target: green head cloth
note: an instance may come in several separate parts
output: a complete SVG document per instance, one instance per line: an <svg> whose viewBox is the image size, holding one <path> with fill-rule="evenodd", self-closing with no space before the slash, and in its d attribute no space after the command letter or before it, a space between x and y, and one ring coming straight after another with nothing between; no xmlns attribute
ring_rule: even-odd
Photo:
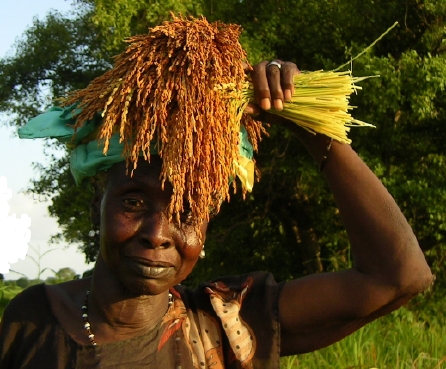
<svg viewBox="0 0 446 369"><path fill-rule="evenodd" d="M70 158L70 169L78 185L84 178L94 176L100 171L108 170L112 165L127 160L123 155L124 144L120 142L119 134L115 134L111 137L109 147L105 156L103 152L103 145L97 141L94 134L102 123L102 118L99 112L91 121L86 121L84 125L74 131L75 118L81 111L75 104L67 107L54 107L32 119L19 129L18 133L20 138L28 139L41 138L55 138L71 147ZM239 160L235 164L237 176L241 179L243 185L248 191L252 190L254 174L254 163L252 162L253 150L252 146L248 139L246 129L242 126L240 131ZM155 155L159 152L154 145L151 149L151 154Z"/></svg>

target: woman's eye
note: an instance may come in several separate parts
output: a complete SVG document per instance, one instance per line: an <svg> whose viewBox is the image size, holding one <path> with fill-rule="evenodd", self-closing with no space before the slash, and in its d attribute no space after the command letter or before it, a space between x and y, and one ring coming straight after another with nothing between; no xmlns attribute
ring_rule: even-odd
<svg viewBox="0 0 446 369"><path fill-rule="evenodd" d="M143 201L135 198L128 198L124 199L124 204L132 208L141 208L143 205Z"/></svg>
<svg viewBox="0 0 446 369"><path fill-rule="evenodd" d="M189 204L187 202L183 205L183 209L184 209L180 216L180 219L182 223L191 223L193 219L192 214L192 212Z"/></svg>

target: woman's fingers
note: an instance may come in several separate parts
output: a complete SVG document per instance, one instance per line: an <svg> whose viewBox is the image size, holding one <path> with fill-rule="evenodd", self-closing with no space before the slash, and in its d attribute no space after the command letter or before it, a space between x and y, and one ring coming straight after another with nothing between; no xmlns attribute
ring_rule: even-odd
<svg viewBox="0 0 446 369"><path fill-rule="evenodd" d="M252 103L248 103L248 104L243 112L250 115L255 116L259 115L261 111L258 105Z"/></svg>
<svg viewBox="0 0 446 369"><path fill-rule="evenodd" d="M290 102L294 93L294 76L299 73L299 71L295 63L289 62L283 62L281 70L281 83L283 91L285 102Z"/></svg>
<svg viewBox="0 0 446 369"><path fill-rule="evenodd" d="M278 60L271 61L273 62L264 61L254 66L251 75L254 86L254 92L255 98L259 106L264 110L268 110L272 107L277 110L283 110L283 101L290 101L294 90L294 85L293 81L294 75L298 73L298 67L293 63L289 62L285 62Z"/></svg>
<svg viewBox="0 0 446 369"><path fill-rule="evenodd" d="M254 66L252 71L251 76L254 88L254 93L255 99L257 103L262 109L267 110L271 109L271 97L269 85L268 80L266 74L266 67L269 61L262 61L262 62Z"/></svg>
<svg viewBox="0 0 446 369"><path fill-rule="evenodd" d="M283 106L284 96L281 83L282 81L281 71L282 67L282 62L277 60L271 62L266 65L266 73L270 90L272 105L276 110L282 110Z"/></svg>

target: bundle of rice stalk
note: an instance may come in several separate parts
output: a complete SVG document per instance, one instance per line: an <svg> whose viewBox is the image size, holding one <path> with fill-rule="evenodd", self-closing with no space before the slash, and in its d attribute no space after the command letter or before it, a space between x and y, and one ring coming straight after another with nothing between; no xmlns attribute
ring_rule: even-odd
<svg viewBox="0 0 446 369"><path fill-rule="evenodd" d="M350 144L351 140L347 136L351 126L374 126L353 118L349 112L355 107L349 106L349 98L352 93L362 88L357 83L369 77L353 77L349 71L315 71L313 72L301 72L294 77L294 93L290 102L284 102L283 110L279 111L272 109L271 113L279 115L292 121L307 130L313 133L320 133L332 138L342 143ZM244 91L246 97L249 101L254 102L254 95L252 85Z"/></svg>
<svg viewBox="0 0 446 369"><path fill-rule="evenodd" d="M172 20L150 30L148 34L136 36L126 40L130 44L123 53L115 58L115 64L112 69L90 83L87 88L72 93L62 102L65 107L78 102L75 129L101 112L103 121L98 137L104 144L104 155L107 151L112 134L119 134L124 146L123 154L127 160L127 168L131 171L136 168L138 157L142 154L149 161L151 146L155 143L163 160L161 179L163 185L167 181L173 185L173 193L169 209L169 214L179 220L187 202L194 217L197 221L209 219L209 208L218 211L221 201L229 198L229 179L238 175L240 130L244 126L255 151L260 139L266 132L261 123L254 120L243 112L248 102L252 100L252 91L242 66L246 59L246 54L239 42L240 26L217 22L209 24L205 18L187 18L173 16ZM326 134L342 142L349 142L345 134L348 129L345 124L364 124L349 117L348 95L353 91L356 80L346 73L319 72L303 73L296 76L296 92L292 102L285 104L285 110L276 113L283 115L309 130Z"/></svg>

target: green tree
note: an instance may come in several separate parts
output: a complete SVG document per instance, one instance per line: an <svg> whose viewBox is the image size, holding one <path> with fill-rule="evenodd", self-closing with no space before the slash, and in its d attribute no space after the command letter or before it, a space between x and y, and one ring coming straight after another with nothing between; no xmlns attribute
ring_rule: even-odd
<svg viewBox="0 0 446 369"><path fill-rule="evenodd" d="M26 277L21 277L16 281L16 285L24 289L25 288L27 288L30 284L30 282L28 278Z"/></svg>
<svg viewBox="0 0 446 369"><path fill-rule="evenodd" d="M168 19L171 13L196 16L201 14L201 1L191 0L94 0L79 0L78 4L88 5L92 7L91 20L97 28L99 34L104 42L105 50L113 51L120 50L124 47L123 39L133 35L146 33L150 27L153 27Z"/></svg>
<svg viewBox="0 0 446 369"><path fill-rule="evenodd" d="M21 119L31 116L48 104L41 100L40 87L48 82L50 98L59 96L69 89L83 87L94 77L110 65L110 56L124 47L123 38L139 33L169 17L169 10L194 15L202 14L211 19L240 24L244 30L241 39L251 62L277 57L294 61L303 69L332 69L344 63L361 51L397 20L399 25L370 51L351 64L355 76L381 75L361 83L365 89L353 97L353 104L359 106L353 113L356 118L375 124L377 129L356 129L350 133L354 147L389 188L409 220L434 270L439 271L446 252L446 209L445 122L446 40L446 1L420 0L367 1L351 0L324 0L311 2L298 0L265 0L261 2L250 0L157 1L153 0L77 0L78 17L69 19L57 13L51 14L42 22L36 22L17 45L15 56L0 61L0 91L0 110L16 113ZM256 159L263 177L245 201L237 194L223 207L220 215L211 223L207 240L207 257L198 264L190 283L220 274L237 273L255 269L271 270L279 280L319 271L337 269L349 264L348 241L330 195L315 166L295 139L278 127L270 127L270 136L263 141ZM98 240L89 238L89 193L86 187L76 189L68 170L67 159L54 160L50 168L40 168L41 180L34 182L31 191L52 199L51 214L57 217L63 231L55 240L62 238L81 245L88 260L95 260ZM45 49L52 63L37 57L31 65L24 65L26 60L47 43L53 33L66 37L57 45Z"/></svg>
<svg viewBox="0 0 446 369"><path fill-rule="evenodd" d="M76 272L72 269L68 267L63 268L59 269L59 271L55 272L54 276L48 277L45 281L46 284L56 284L69 281L74 279L77 277Z"/></svg>
<svg viewBox="0 0 446 369"><path fill-rule="evenodd" d="M14 117L8 122L20 125L25 121L53 104L55 99L64 95L67 91L83 87L91 80L110 67L110 56L99 57L99 52L103 56L101 39L97 37L93 23L90 20L91 14L85 9L75 17L65 16L57 12L50 12L44 20L34 19L33 24L14 45L15 55L0 60L0 111L7 113L9 117Z"/></svg>

